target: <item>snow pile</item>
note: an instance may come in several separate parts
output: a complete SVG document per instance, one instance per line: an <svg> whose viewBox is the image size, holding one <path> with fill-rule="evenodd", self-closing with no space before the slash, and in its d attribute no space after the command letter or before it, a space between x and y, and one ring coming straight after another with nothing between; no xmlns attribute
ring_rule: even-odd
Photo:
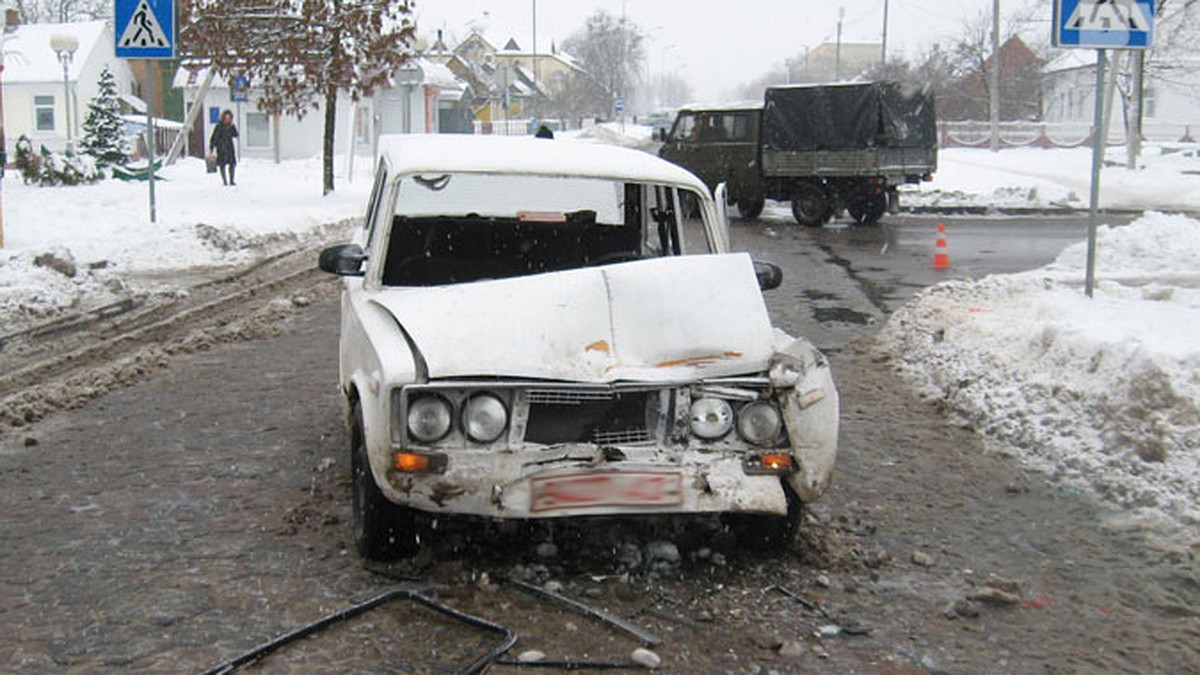
<svg viewBox="0 0 1200 675"><path fill-rule="evenodd" d="M632 124L610 123L604 123L588 127L582 130L562 132L557 135L566 138L573 138L646 151L656 154L659 143L652 138L653 128L647 126Z"/></svg>
<svg viewBox="0 0 1200 675"><path fill-rule="evenodd" d="M1130 509L1158 512L1194 526L1200 518L1200 220L1152 213L1124 228L1100 229L1095 297L1087 300L1082 290L1086 244L1068 247L1051 266L1029 272L945 283L924 290L891 318L880 334L881 345L923 395L943 401L981 431L991 447L1012 451L1062 483L1089 488L1102 497Z"/></svg>
<svg viewBox="0 0 1200 675"><path fill-rule="evenodd" d="M92 185L60 187L25 185L16 171L6 173L3 186L4 248L0 250L0 314L8 328L32 318L45 319L67 309L88 309L113 301L113 294L182 287L185 279L246 265L267 255L317 239L340 238L329 233L330 226L362 214L371 182L371 161L361 158L356 182L338 181L336 193L321 197L320 158L278 163L246 158L238 167L238 186L224 187L216 176L206 174L203 161L188 158L160 172L164 180L156 183L158 223L149 222L147 183L104 180ZM74 275L34 264L35 258L46 257L73 261Z"/></svg>
<svg viewBox="0 0 1200 675"><path fill-rule="evenodd" d="M952 148L939 150L939 167L931 182L901 187L901 202L904 207L1014 209L1087 208L1090 190L1091 149L1081 147L1066 149L1010 148L997 153L975 148ZM1133 171L1124 168L1125 151L1123 147L1110 148L1106 154L1107 163L1101 178L1101 207L1112 209L1141 209L1149 205L1162 210L1183 211L1200 209L1200 144L1147 144L1141 159L1141 168Z"/></svg>

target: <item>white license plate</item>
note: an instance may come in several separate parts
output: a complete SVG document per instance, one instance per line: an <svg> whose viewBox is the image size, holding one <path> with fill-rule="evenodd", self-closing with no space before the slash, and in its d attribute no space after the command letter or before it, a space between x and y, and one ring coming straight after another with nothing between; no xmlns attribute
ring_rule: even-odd
<svg viewBox="0 0 1200 675"><path fill-rule="evenodd" d="M675 472L599 472L535 477L531 481L532 512L605 507L659 507L676 506L682 504L681 475Z"/></svg>

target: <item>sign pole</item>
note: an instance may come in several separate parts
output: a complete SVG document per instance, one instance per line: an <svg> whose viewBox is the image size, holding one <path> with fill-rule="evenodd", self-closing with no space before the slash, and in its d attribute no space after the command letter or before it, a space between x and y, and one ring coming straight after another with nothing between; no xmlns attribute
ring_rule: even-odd
<svg viewBox="0 0 1200 675"><path fill-rule="evenodd" d="M1105 142L1103 125L1104 109L1103 93L1105 80L1106 49L1097 49L1096 82L1093 130L1091 180L1087 237L1087 250L1085 284L1085 293L1090 299L1093 295L1095 280L1095 263L1097 243L1097 230L1099 190Z"/></svg>
<svg viewBox="0 0 1200 675"><path fill-rule="evenodd" d="M155 167L156 141L156 134L153 115L154 87L154 76L151 60L145 60L148 95L147 108L147 150L149 166L148 180L150 223L156 223Z"/></svg>

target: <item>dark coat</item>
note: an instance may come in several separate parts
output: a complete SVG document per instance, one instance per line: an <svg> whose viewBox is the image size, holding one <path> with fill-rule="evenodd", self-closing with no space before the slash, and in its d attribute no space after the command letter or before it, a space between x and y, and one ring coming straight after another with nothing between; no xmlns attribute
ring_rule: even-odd
<svg viewBox="0 0 1200 675"><path fill-rule="evenodd" d="M210 150L215 151L218 165L236 165L237 162L233 139L239 137L239 132L234 124L218 123L214 128L210 137Z"/></svg>

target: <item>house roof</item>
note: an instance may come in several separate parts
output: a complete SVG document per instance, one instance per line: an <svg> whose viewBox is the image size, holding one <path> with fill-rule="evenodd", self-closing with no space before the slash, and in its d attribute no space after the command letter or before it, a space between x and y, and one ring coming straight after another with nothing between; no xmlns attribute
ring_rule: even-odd
<svg viewBox="0 0 1200 675"><path fill-rule="evenodd" d="M9 33L4 40L3 79L5 83L61 82L63 75L62 65L50 45L52 36L69 35L75 38L79 45L68 68L68 80L77 80L88 60L107 39L109 57L114 60L112 38L105 21L90 21L61 24L22 24Z"/></svg>
<svg viewBox="0 0 1200 675"><path fill-rule="evenodd" d="M1095 67L1096 57L1092 50L1076 49L1065 49L1049 60L1042 68L1042 72L1048 74L1083 68Z"/></svg>

